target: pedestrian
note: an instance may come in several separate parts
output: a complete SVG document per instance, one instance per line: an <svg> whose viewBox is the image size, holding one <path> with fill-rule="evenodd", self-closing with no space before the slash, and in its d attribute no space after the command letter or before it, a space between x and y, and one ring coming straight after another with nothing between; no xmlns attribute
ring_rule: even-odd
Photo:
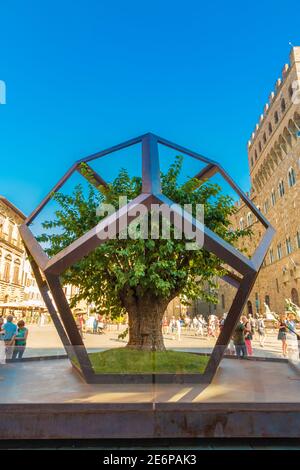
<svg viewBox="0 0 300 470"><path fill-rule="evenodd" d="M4 334L3 326L4 324L4 320L2 316L0 318L0 365L3 364L5 364L5 355L6 357L5 351Z"/></svg>
<svg viewBox="0 0 300 470"><path fill-rule="evenodd" d="M257 322L255 318L250 314L249 315L249 320L251 327L251 329L252 339L256 338L255 337L256 330L257 324Z"/></svg>
<svg viewBox="0 0 300 470"><path fill-rule="evenodd" d="M220 326L220 330L221 332L224 326L227 315L227 313L225 313L222 315L222 319L220 321L219 328Z"/></svg>
<svg viewBox="0 0 300 470"><path fill-rule="evenodd" d="M245 329L245 325L244 321L245 317L242 317L242 318L238 323L234 331L233 340L236 352L236 354L239 358L243 358L247 357L247 350L245 342L245 338L244 333Z"/></svg>
<svg viewBox="0 0 300 470"><path fill-rule="evenodd" d="M39 326L42 327L45 325L45 315L42 311L40 314L39 321Z"/></svg>
<svg viewBox="0 0 300 470"><path fill-rule="evenodd" d="M205 321L202 315L199 315L197 319L198 321L197 334L201 336L204 336L204 331Z"/></svg>
<svg viewBox="0 0 300 470"><path fill-rule="evenodd" d="M263 349L265 340L266 335L265 330L265 325L264 321L263 316L259 316L258 323L257 321L258 327L258 332L260 345Z"/></svg>
<svg viewBox="0 0 300 470"><path fill-rule="evenodd" d="M75 317L75 322L78 330L81 337L83 338L83 323L82 319L83 317L78 314Z"/></svg>
<svg viewBox="0 0 300 470"><path fill-rule="evenodd" d="M166 316L163 318L162 327L163 331L163 335L166 335L168 332L168 320Z"/></svg>
<svg viewBox="0 0 300 470"><path fill-rule="evenodd" d="M15 336L15 344L13 352L12 357L13 360L18 359L22 359L24 352L25 352L28 334L28 330L25 326L25 322L21 319L17 324L18 328L17 332Z"/></svg>
<svg viewBox="0 0 300 470"><path fill-rule="evenodd" d="M247 317L242 317L243 320L244 318L245 326L244 333L246 349L247 349L247 354L248 356L252 356L253 355L252 342L252 338L253 338L251 321L246 318Z"/></svg>
<svg viewBox="0 0 300 470"><path fill-rule="evenodd" d="M4 341L6 349L6 359L11 359L13 352L13 348L14 344L15 336L17 332L17 327L13 322L13 317L12 315L8 315L6 321L7 322L3 325L4 335Z"/></svg>
<svg viewBox="0 0 300 470"><path fill-rule="evenodd" d="M196 316L195 316L192 321L192 328L194 331L194 332L195 337L198 333L199 325L199 318Z"/></svg>
<svg viewBox="0 0 300 470"><path fill-rule="evenodd" d="M97 334L98 330L98 318L95 314L93 321L93 334Z"/></svg>
<svg viewBox="0 0 300 470"><path fill-rule="evenodd" d="M215 315L211 314L209 317L208 322L208 336L212 336L214 339L216 335L216 328Z"/></svg>
<svg viewBox="0 0 300 470"><path fill-rule="evenodd" d="M287 328L288 326L287 336L288 352L289 358L295 361L299 360L298 336L296 329L295 316L294 314L290 312L286 312L287 316Z"/></svg>
<svg viewBox="0 0 300 470"><path fill-rule="evenodd" d="M175 316L172 316L172 317L169 324L169 331L172 335L172 338L175 339L174 332L175 334L176 325L176 321Z"/></svg>
<svg viewBox="0 0 300 470"><path fill-rule="evenodd" d="M281 341L282 343L282 353L285 358L287 355L287 329L288 331L287 324L287 317L286 313L280 315L280 319L278 323L278 334L277 339Z"/></svg>
<svg viewBox="0 0 300 470"><path fill-rule="evenodd" d="M178 341L181 341L181 333L182 323L181 319L177 319L176 323L177 331L177 337Z"/></svg>

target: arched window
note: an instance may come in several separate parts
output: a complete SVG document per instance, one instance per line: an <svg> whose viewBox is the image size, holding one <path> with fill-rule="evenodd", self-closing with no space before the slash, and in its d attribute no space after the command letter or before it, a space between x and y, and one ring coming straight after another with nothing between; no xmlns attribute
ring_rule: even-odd
<svg viewBox="0 0 300 470"><path fill-rule="evenodd" d="M267 138L266 140L266 135L264 132L263 137L263 141L265 145Z"/></svg>
<svg viewBox="0 0 300 470"><path fill-rule="evenodd" d="M293 88L291 84L288 89L290 99L291 97L292 99L293 93Z"/></svg>
<svg viewBox="0 0 300 470"><path fill-rule="evenodd" d="M253 221L252 213L250 211L247 215L247 225L250 226L252 225Z"/></svg>
<svg viewBox="0 0 300 470"><path fill-rule="evenodd" d="M282 197L284 196L285 192L284 183L282 179L279 183L278 189L279 191L279 196Z"/></svg>
<svg viewBox="0 0 300 470"><path fill-rule="evenodd" d="M244 228L244 220L242 217L239 222L240 228L242 231Z"/></svg>
<svg viewBox="0 0 300 470"><path fill-rule="evenodd" d="M286 240L286 246L287 254L291 254L292 250L292 246L290 237L287 237Z"/></svg>
<svg viewBox="0 0 300 470"><path fill-rule="evenodd" d="M269 295L265 295L265 300L266 306L267 304L270 308L270 296Z"/></svg>
<svg viewBox="0 0 300 470"><path fill-rule="evenodd" d="M268 127L269 132L270 136L272 132L272 125L270 121Z"/></svg>
<svg viewBox="0 0 300 470"><path fill-rule="evenodd" d="M300 249L300 231L297 231L296 240L298 249L299 247Z"/></svg>
<svg viewBox="0 0 300 470"><path fill-rule="evenodd" d="M3 277L4 281L9 282L10 280L11 267L12 257L9 255L8 254L5 258L4 264L4 268Z"/></svg>
<svg viewBox="0 0 300 470"><path fill-rule="evenodd" d="M274 261L274 255L273 248L271 248L269 252L270 263L273 263Z"/></svg>
<svg viewBox="0 0 300 470"><path fill-rule="evenodd" d="M279 261L282 257L282 246L280 242L277 246L277 254Z"/></svg>
<svg viewBox="0 0 300 470"><path fill-rule="evenodd" d="M13 283L18 284L19 284L20 268L20 261L18 260L16 260L14 264L13 281Z"/></svg>
<svg viewBox="0 0 300 470"><path fill-rule="evenodd" d="M223 293L221 296L221 299L222 309L225 309L225 297Z"/></svg>
<svg viewBox="0 0 300 470"><path fill-rule="evenodd" d="M261 153L262 150L262 146L260 141L259 143L259 150Z"/></svg>
<svg viewBox="0 0 300 470"><path fill-rule="evenodd" d="M257 152L257 150L255 150L255 161L256 161L258 157Z"/></svg>
<svg viewBox="0 0 300 470"><path fill-rule="evenodd" d="M251 157L251 167L253 167L254 161L253 162L253 157Z"/></svg>
<svg viewBox="0 0 300 470"><path fill-rule="evenodd" d="M295 172L293 168L290 168L289 172L288 173L288 182L290 187L294 186L296 182L296 177Z"/></svg>
<svg viewBox="0 0 300 470"><path fill-rule="evenodd" d="M7 238L10 243L12 240L13 231L14 225L10 222L9 221L8 228L8 233Z"/></svg>
<svg viewBox="0 0 300 470"><path fill-rule="evenodd" d="M278 112L276 111L274 114L274 118L275 124L277 124L279 120Z"/></svg>
<svg viewBox="0 0 300 470"><path fill-rule="evenodd" d="M282 98L281 103L281 109L282 113L284 113L286 109L286 105L285 100L286 99Z"/></svg>
<svg viewBox="0 0 300 470"><path fill-rule="evenodd" d="M276 203L276 194L274 189L273 188L271 194L271 199L272 205L273 207Z"/></svg>

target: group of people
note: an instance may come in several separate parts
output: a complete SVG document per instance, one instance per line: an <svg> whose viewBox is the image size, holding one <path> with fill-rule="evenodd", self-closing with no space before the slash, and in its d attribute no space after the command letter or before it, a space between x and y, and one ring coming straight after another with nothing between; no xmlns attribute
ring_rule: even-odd
<svg viewBox="0 0 300 470"><path fill-rule="evenodd" d="M264 348L265 337L266 339L265 324L263 317L261 316L257 319L249 315L250 317L242 316L236 327L229 346L229 353L234 353L235 352L238 357L245 357L253 355L252 341L254 338L257 331L259 338L260 346ZM282 345L282 353L285 358L288 352L288 343L287 341L289 338L291 350L294 349L298 356L298 335L296 331L295 317L292 313L287 312L281 315L276 325L278 329L277 339L281 341Z"/></svg>
<svg viewBox="0 0 300 470"><path fill-rule="evenodd" d="M183 328L196 336L209 337L217 337L220 331L220 324L219 320L217 316L212 314L206 320L203 315L197 315L192 318L189 316L187 316L183 319L172 316L170 320L166 317L164 318L163 323L163 335L171 334L174 339L176 334L178 340L180 340L182 328Z"/></svg>
<svg viewBox="0 0 300 470"><path fill-rule="evenodd" d="M285 358L288 353L288 347L289 345L292 353L296 350L298 354L298 335L296 331L295 317L293 313L285 312L280 317L278 323L278 334L277 338L282 342L282 353ZM289 339L289 344L287 343Z"/></svg>
<svg viewBox="0 0 300 470"><path fill-rule="evenodd" d="M9 315L5 318L0 316L0 364L4 364L7 359L22 359L24 353L26 348L26 344L28 335L28 330L25 325L25 320L19 320L17 324L14 323L14 319L12 315Z"/></svg>

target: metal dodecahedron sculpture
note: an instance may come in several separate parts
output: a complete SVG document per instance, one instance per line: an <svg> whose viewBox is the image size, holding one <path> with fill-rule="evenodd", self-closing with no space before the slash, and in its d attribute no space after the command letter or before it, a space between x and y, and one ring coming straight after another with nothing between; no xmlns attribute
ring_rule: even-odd
<svg viewBox="0 0 300 470"><path fill-rule="evenodd" d="M198 382L210 383L220 362L255 281L274 234L274 229L252 202L241 190L219 164L192 151L152 134L148 133L77 161L62 178L20 227L20 233L26 248L42 296L72 364L77 363L85 380L89 383L151 382ZM159 144L194 158L206 164L203 170L195 177L205 181L217 173L221 174L266 229L263 239L250 259L196 220L192 220L193 230L202 234L204 241L203 248L213 253L221 260L241 275L237 276L229 273L223 278L238 290L237 291L223 327L209 360L204 374L108 374L95 374L62 287L59 277L66 269L87 255L106 240L99 235L129 212L135 204L145 204L148 208L153 203L173 206L173 202L164 196L161 190L159 156L158 148ZM76 170L86 177L82 170L82 163L87 168L97 185L106 185L105 181L88 165L90 161L142 142L142 194L120 209L116 213L105 218L96 226L50 259L43 250L28 227L51 198ZM184 211L179 215L190 222L190 215ZM133 219L128 216L128 223Z"/></svg>

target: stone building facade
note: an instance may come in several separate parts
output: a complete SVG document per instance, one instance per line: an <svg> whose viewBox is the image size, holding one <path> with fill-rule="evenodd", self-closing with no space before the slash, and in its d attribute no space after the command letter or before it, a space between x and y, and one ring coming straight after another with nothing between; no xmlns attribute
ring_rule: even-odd
<svg viewBox="0 0 300 470"><path fill-rule="evenodd" d="M26 256L25 248L19 234L18 227L26 218L24 214L5 197L0 196L0 315L6 315L10 313L16 316L25 312L30 313L37 313L46 312L46 308L43 301L29 262ZM77 287L70 285L65 285L64 291L69 302L73 296L77 293ZM75 307L79 310L86 313L88 311L88 307L86 303L82 301Z"/></svg>
<svg viewBox="0 0 300 470"><path fill-rule="evenodd" d="M4 314L17 309L17 306L24 307L42 307L43 305L39 292L28 261L25 255L25 250L20 237L18 229L19 224L24 221L25 215L9 201L4 197L0 195L0 313Z"/></svg>
<svg viewBox="0 0 300 470"><path fill-rule="evenodd" d="M249 298L245 313L265 312L265 303L269 305L271 311L281 313L285 308L285 298L291 298L299 307L300 291L300 91L300 47L293 47L290 56L290 64L285 65L282 72L282 77L278 79L275 85L275 92L272 92L257 125L248 143L248 158L250 173L251 187L250 196L253 201L275 228L276 233L266 257L262 268ZM247 245L248 250L251 255L257 242L261 238L264 232L263 226L258 222L243 203L237 202L237 212L233 218L233 226L244 228L250 226L253 234L252 238L243 243ZM221 283L219 293L219 303L216 310L219 314L228 311L235 293L234 289Z"/></svg>

